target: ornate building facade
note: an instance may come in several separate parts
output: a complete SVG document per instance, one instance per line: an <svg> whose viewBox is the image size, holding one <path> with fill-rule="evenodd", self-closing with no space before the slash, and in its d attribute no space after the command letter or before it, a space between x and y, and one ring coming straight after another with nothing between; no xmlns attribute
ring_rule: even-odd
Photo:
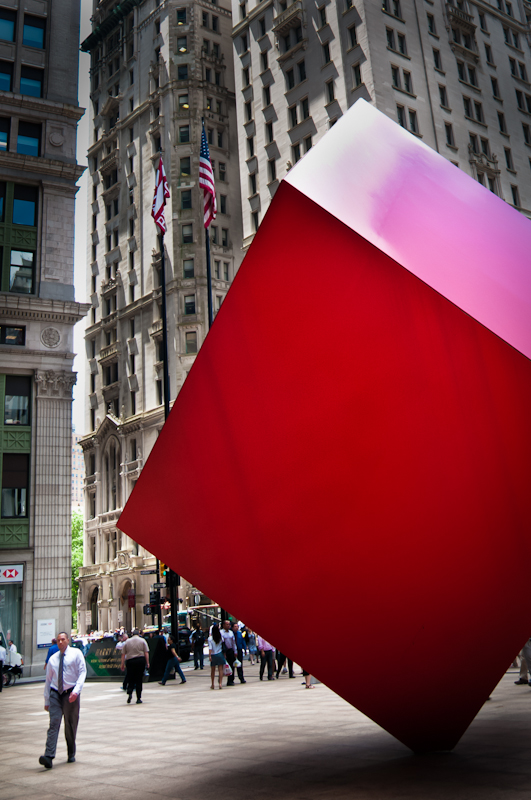
<svg viewBox="0 0 531 800"><path fill-rule="evenodd" d="M79 0L28 0L23 4L13 0L0 8L0 251L1 265L0 314L1 502L0 531L0 626L6 638L11 637L24 658L26 673L42 674L42 667L51 635L71 627L71 551L70 547L71 483L71 413L73 374L73 325L83 317L88 307L75 302L73 280L74 240L74 202L77 181L84 170L76 164L76 129L83 112L77 100Z"/></svg>
<svg viewBox="0 0 531 800"><path fill-rule="evenodd" d="M244 242L248 247L283 176L358 98L363 98L523 213L531 217L530 159L531 155L531 4L526 0L381 0L318 0L314 4L304 0L233 0L236 98L237 102Z"/></svg>
<svg viewBox="0 0 531 800"><path fill-rule="evenodd" d="M122 534L115 524L164 422L162 377L161 260L156 228L150 214L158 162L162 154L171 192L166 211L165 261L170 385L170 399L176 398L208 329L206 266L202 192L198 185L199 149L203 116L216 180L219 213L211 229L211 244L214 311L220 306L241 261L241 217L230 9L205 0L126 0L120 3L94 0L92 33L81 46L91 54L91 143L89 149L90 189L88 289L92 302L86 334L88 400L83 447L86 468L84 565L79 574L79 626L82 631L148 624L152 618L143 614L155 576L155 557ZM184 585L180 591L184 607L191 588Z"/></svg>

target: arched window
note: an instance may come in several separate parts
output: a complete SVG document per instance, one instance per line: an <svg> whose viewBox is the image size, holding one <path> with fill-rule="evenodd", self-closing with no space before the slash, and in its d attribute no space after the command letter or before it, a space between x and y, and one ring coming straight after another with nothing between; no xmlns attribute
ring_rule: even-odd
<svg viewBox="0 0 531 800"><path fill-rule="evenodd" d="M120 592L120 609L122 612L122 624L128 632L133 627L132 610L135 606L135 593L131 581L126 580L122 586Z"/></svg>

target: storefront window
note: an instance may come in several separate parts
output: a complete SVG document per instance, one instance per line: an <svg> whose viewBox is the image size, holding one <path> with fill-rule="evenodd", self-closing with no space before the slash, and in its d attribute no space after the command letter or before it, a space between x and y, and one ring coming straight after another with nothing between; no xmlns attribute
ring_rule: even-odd
<svg viewBox="0 0 531 800"><path fill-rule="evenodd" d="M2 630L5 638L4 646L8 639L12 639L20 653L22 650L21 631L22 607L22 583L6 583L0 582L0 630Z"/></svg>

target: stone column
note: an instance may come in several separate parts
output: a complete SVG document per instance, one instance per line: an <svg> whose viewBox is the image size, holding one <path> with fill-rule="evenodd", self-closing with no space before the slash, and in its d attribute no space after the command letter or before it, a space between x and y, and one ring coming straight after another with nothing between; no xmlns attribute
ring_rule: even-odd
<svg viewBox="0 0 531 800"><path fill-rule="evenodd" d="M68 371L37 370L35 374L36 394L36 409L35 470L33 484L34 509L34 603L36 618L56 618L58 629L70 630L71 622L71 463L72 431L71 418L72 388L76 381L76 375Z"/></svg>

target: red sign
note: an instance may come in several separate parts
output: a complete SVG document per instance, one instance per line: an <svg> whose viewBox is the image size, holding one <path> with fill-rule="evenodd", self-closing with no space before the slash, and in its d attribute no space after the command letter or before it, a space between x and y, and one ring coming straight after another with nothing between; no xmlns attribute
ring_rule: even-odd
<svg viewBox="0 0 531 800"><path fill-rule="evenodd" d="M23 564L8 564L6 565L0 565L0 583L12 582L21 583L23 579Z"/></svg>

